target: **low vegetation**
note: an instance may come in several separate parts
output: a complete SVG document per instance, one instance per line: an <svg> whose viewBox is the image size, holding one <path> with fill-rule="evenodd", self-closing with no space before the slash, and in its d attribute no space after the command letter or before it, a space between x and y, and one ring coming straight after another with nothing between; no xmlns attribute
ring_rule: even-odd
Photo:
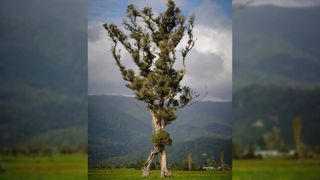
<svg viewBox="0 0 320 180"><path fill-rule="evenodd" d="M120 169L98 169L90 170L89 173L89 180L109 179L118 180L138 180L143 179L141 176L141 170L132 169L126 168L127 169L124 168ZM192 179L195 180L210 180L214 179L219 180L228 180L232 179L232 175L231 171L182 171L174 170L172 171L173 179L178 180ZM160 170L151 170L150 177L149 175L148 179L160 179L158 174L160 173Z"/></svg>
<svg viewBox="0 0 320 180"><path fill-rule="evenodd" d="M13 179L18 179L31 180L35 179L39 180L43 179L48 180L55 179L76 180L87 179L87 155L80 153L75 154L46 156L41 155L27 156L26 155L6 156L0 155L0 180Z"/></svg>
<svg viewBox="0 0 320 180"><path fill-rule="evenodd" d="M261 180L278 179L286 180L315 179L319 179L320 163L320 158L319 157L312 159L295 160L281 159L274 159L252 160L233 160L233 174L232 179L237 180L253 180L257 179Z"/></svg>

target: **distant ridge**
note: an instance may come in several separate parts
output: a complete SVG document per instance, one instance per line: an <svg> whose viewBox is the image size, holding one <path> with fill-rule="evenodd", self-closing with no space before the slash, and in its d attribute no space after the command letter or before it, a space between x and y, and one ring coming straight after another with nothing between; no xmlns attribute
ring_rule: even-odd
<svg viewBox="0 0 320 180"><path fill-rule="evenodd" d="M150 118L145 105L141 102L129 97L109 95L89 95L89 165L95 165L102 164L106 165L125 164L136 163L137 160L145 159L146 154L150 151L151 145L151 136L152 130L150 122ZM193 152L196 157L200 158L198 162L201 160L200 155L205 152L217 157L220 150L224 150L226 154L226 159L230 164L231 160L231 142L232 130L231 126L232 118L232 102L216 102L207 101L194 104L178 112L176 121L167 127L173 139L173 144L169 149L171 155L169 155L169 162L179 161L180 162L184 161L188 153ZM192 122L197 120L197 124Z"/></svg>

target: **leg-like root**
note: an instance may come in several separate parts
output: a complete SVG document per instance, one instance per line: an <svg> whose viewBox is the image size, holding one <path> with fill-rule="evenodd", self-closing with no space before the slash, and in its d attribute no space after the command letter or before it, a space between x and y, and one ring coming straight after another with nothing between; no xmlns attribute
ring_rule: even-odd
<svg viewBox="0 0 320 180"><path fill-rule="evenodd" d="M172 174L170 173L168 169L165 169L161 170L161 177L163 178L172 177Z"/></svg>
<svg viewBox="0 0 320 180"><path fill-rule="evenodd" d="M167 167L167 155L166 150L164 147L163 150L162 148L160 152L161 158L161 178L165 178L170 177L172 176Z"/></svg>
<svg viewBox="0 0 320 180"><path fill-rule="evenodd" d="M150 167L152 162L155 157L159 152L159 149L157 147L153 147L149 155L147 160L146 161L144 165L144 167L142 167L142 176L144 177L148 177L150 173Z"/></svg>

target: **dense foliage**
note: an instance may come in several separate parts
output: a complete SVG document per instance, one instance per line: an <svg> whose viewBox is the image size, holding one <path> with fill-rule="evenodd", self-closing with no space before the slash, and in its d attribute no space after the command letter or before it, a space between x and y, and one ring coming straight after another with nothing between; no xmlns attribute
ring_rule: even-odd
<svg viewBox="0 0 320 180"><path fill-rule="evenodd" d="M171 145L172 143L172 139L170 138L170 134L167 132L163 130L159 130L161 131L155 132L152 136L152 140L153 144L158 145L156 146L165 145Z"/></svg>
<svg viewBox="0 0 320 180"><path fill-rule="evenodd" d="M133 91L137 99L146 103L149 109L155 113L157 119L159 119L164 126L176 119L175 112L189 103L194 96L194 94L189 87L180 85L186 71L185 60L188 53L194 45L193 30L194 19L193 15L187 22L181 11L172 0L168 0L167 10L163 13L157 16L153 13L151 8L146 7L138 11L134 5L129 5L127 11L127 15L124 20L123 24L127 33L124 32L114 24L103 24L106 30L113 43L111 51L124 80L127 82L126 86ZM118 47L119 42L130 55L131 58L140 71L137 72L132 69L125 67L122 61ZM174 66L177 60L176 51L178 45L185 34L186 31L188 38L187 45L181 51L181 56L183 67L175 70Z"/></svg>

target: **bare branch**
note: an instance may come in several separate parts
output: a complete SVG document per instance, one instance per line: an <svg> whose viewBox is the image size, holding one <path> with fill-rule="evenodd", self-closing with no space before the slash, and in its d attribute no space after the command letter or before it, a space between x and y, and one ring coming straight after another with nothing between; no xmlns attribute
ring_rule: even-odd
<svg viewBox="0 0 320 180"><path fill-rule="evenodd" d="M185 48L181 50L183 67L182 72L182 76L181 81L183 77L186 72L186 68L185 61L186 57L190 50L194 47L195 43L195 41L193 37L193 31L195 16L191 16L189 20L189 24L187 28L187 32L188 36L189 39Z"/></svg>

